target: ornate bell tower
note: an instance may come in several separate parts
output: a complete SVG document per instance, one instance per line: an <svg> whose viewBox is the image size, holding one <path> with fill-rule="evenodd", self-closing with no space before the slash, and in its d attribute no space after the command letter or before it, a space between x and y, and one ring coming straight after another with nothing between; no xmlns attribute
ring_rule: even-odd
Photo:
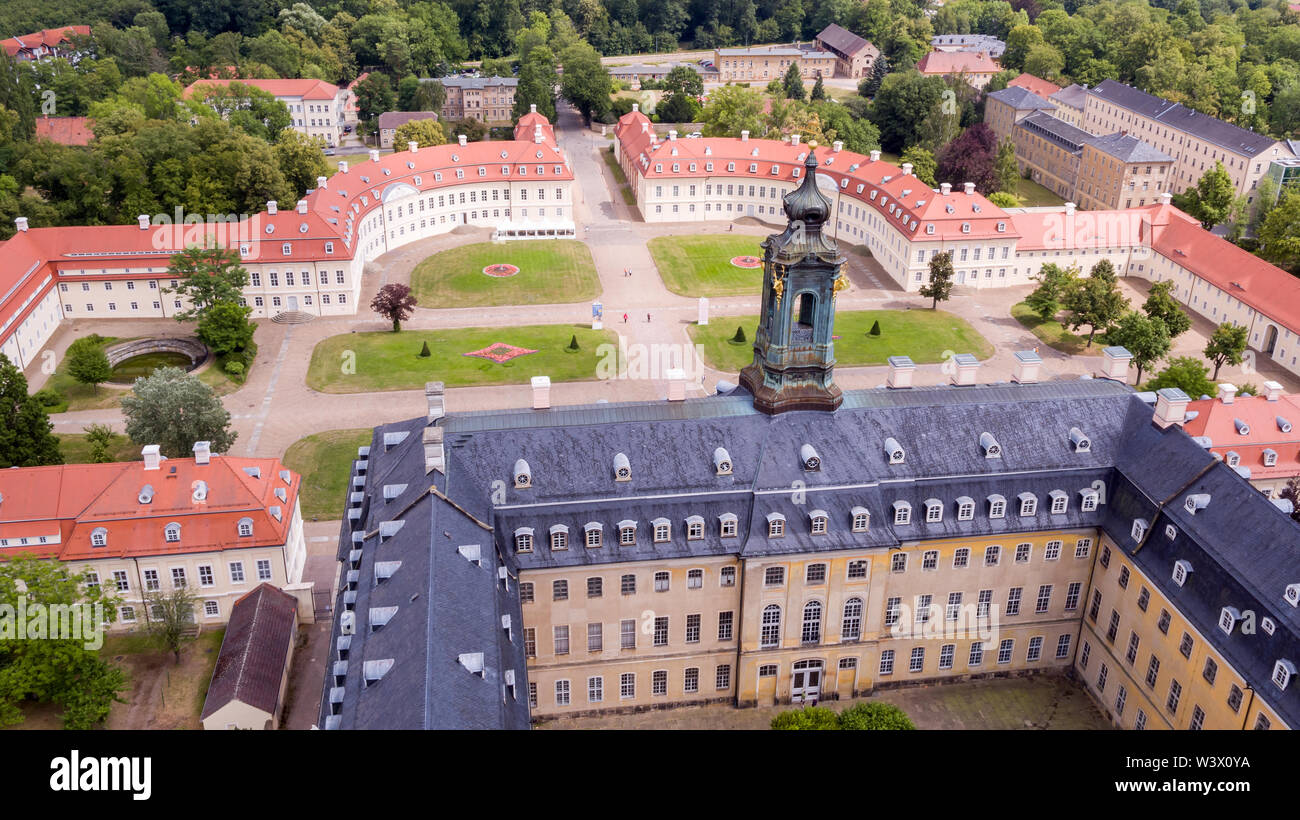
<svg viewBox="0 0 1300 820"><path fill-rule="evenodd" d="M739 381L754 397L754 406L763 413L773 414L793 410L834 410L842 403L842 390L833 381L834 352L832 338L836 293L848 284L841 270L845 261L834 241L823 233L824 224L830 217L831 201L816 188L816 169L818 164L810 146L802 184L783 198L788 224L784 231L764 239L764 287L759 326L755 337L753 362L742 370Z"/></svg>

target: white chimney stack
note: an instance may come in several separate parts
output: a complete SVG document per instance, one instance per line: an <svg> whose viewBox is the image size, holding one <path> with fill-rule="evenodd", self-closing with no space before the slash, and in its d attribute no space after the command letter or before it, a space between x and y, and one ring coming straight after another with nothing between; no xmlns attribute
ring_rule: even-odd
<svg viewBox="0 0 1300 820"><path fill-rule="evenodd" d="M741 130L741 138L742 142L746 142L749 140L750 132L747 130Z"/></svg>
<svg viewBox="0 0 1300 820"><path fill-rule="evenodd" d="M467 136L463 134L458 135L458 142L460 146L467 146Z"/></svg>
<svg viewBox="0 0 1300 820"><path fill-rule="evenodd" d="M306 214L308 209L306 200L304 199L298 201L297 206L297 212L300 214Z"/></svg>
<svg viewBox="0 0 1300 820"><path fill-rule="evenodd" d="M976 384L976 376L979 366L979 361L971 354L965 353L963 354L955 354L952 358L956 368L951 378L952 384L958 386L970 386Z"/></svg>
<svg viewBox="0 0 1300 820"><path fill-rule="evenodd" d="M670 141L674 141L677 139L678 133L675 129L670 129L668 132L668 137Z"/></svg>
<svg viewBox="0 0 1300 820"><path fill-rule="evenodd" d="M536 376L531 378L532 400L532 405L533 409L549 409L551 405L550 402L550 390L551 382L548 376Z"/></svg>
<svg viewBox="0 0 1300 820"><path fill-rule="evenodd" d="M1263 382L1264 394L1268 402L1274 402L1279 400L1283 390L1283 386L1278 382L1270 380Z"/></svg>
<svg viewBox="0 0 1300 820"><path fill-rule="evenodd" d="M541 124L535 124L534 133L534 143L539 144L543 143L545 138Z"/></svg>
<svg viewBox="0 0 1300 820"><path fill-rule="evenodd" d="M28 231L28 217L20 216L15 219L15 224L17 231L24 232Z"/></svg>
<svg viewBox="0 0 1300 820"><path fill-rule="evenodd" d="M371 161L376 162L380 162L380 153L378 149L371 149L369 152L369 157Z"/></svg>
<svg viewBox="0 0 1300 820"><path fill-rule="evenodd" d="M425 393L427 408L427 424L433 424L445 416L445 383L440 381L425 383Z"/></svg>
<svg viewBox="0 0 1300 820"><path fill-rule="evenodd" d="M197 441L193 446L194 457L196 465L206 465L210 463L211 454L209 441Z"/></svg>
<svg viewBox="0 0 1300 820"><path fill-rule="evenodd" d="M975 190L975 184L972 182L965 182L963 185L965 194L969 196L973 195Z"/></svg>
<svg viewBox="0 0 1300 820"><path fill-rule="evenodd" d="M536 104L530 104L530 113L534 113L533 114L537 113L536 106Z"/></svg>
<svg viewBox="0 0 1300 820"><path fill-rule="evenodd" d="M1172 205L1172 192L1161 192L1158 197L1160 205Z"/></svg>
<svg viewBox="0 0 1300 820"><path fill-rule="evenodd" d="M1064 204L1065 214L1068 215L1073 215L1076 210L1076 203L1071 202L1067 202Z"/></svg>
<svg viewBox="0 0 1300 820"><path fill-rule="evenodd" d="M1163 388L1157 392L1156 403L1153 420L1156 425L1164 429L1175 424L1181 425L1185 421L1186 409L1190 399L1183 391L1177 388Z"/></svg>
<svg viewBox="0 0 1300 820"><path fill-rule="evenodd" d="M339 161L337 165L339 172L345 174L349 173L348 162L346 161Z"/></svg>
<svg viewBox="0 0 1300 820"><path fill-rule="evenodd" d="M160 449L160 445L155 444L151 444L145 446L142 450L142 455L144 463L144 470L149 471L155 471L160 469L161 458Z"/></svg>
<svg viewBox="0 0 1300 820"><path fill-rule="evenodd" d="M147 230L150 226L150 216L146 214L142 214L137 217L140 230Z"/></svg>
<svg viewBox="0 0 1300 820"><path fill-rule="evenodd" d="M633 103L632 107L632 111L635 112L639 112L639 103Z"/></svg>
<svg viewBox="0 0 1300 820"><path fill-rule="evenodd" d="M871 162L875 162L880 160L881 154L881 150L874 150L870 152L869 157Z"/></svg>
<svg viewBox="0 0 1300 820"><path fill-rule="evenodd" d="M278 203L274 200L269 200L266 205L268 214L273 215L278 214Z"/></svg>
<svg viewBox="0 0 1300 820"><path fill-rule="evenodd" d="M911 175L914 167L912 163L903 163L901 167L904 176Z"/></svg>
<svg viewBox="0 0 1300 820"><path fill-rule="evenodd" d="M890 367L887 384L891 388L900 389L912 387L912 380L916 366L909 356L888 356L888 363Z"/></svg>
<svg viewBox="0 0 1300 820"><path fill-rule="evenodd" d="M792 134L790 137L790 144L794 146L799 146L801 139L801 135L797 134Z"/></svg>
<svg viewBox="0 0 1300 820"><path fill-rule="evenodd" d="M668 369L664 372L668 382L668 390L667 401L685 401L686 378L684 369L675 368L673 369Z"/></svg>
<svg viewBox="0 0 1300 820"><path fill-rule="evenodd" d="M837 140L832 143L832 148L833 152L837 153L842 151L843 147L843 141Z"/></svg>
<svg viewBox="0 0 1300 820"><path fill-rule="evenodd" d="M1127 383L1129 366L1133 355L1125 348L1121 346L1111 346L1103 349L1103 355L1100 372L1096 373L1098 377L1118 381L1122 383Z"/></svg>
<svg viewBox="0 0 1300 820"><path fill-rule="evenodd" d="M1012 378L1015 383L1026 384L1034 383L1039 380L1038 375L1042 361L1040 356L1032 351L1018 351L1014 354L1017 361Z"/></svg>
<svg viewBox="0 0 1300 820"><path fill-rule="evenodd" d="M940 192L942 196L948 196L951 192L951 184L946 182L940 184Z"/></svg>
<svg viewBox="0 0 1300 820"><path fill-rule="evenodd" d="M321 177L317 177L317 189L326 189L328 185L328 178L324 176L319 176Z"/></svg>
<svg viewBox="0 0 1300 820"><path fill-rule="evenodd" d="M419 142L412 140L407 143L408 147L408 151L413 154L418 152L419 146Z"/></svg>
<svg viewBox="0 0 1300 820"><path fill-rule="evenodd" d="M444 428L435 426L424 427L422 438L422 442L424 449L426 475L436 470L442 473L445 469Z"/></svg>
<svg viewBox="0 0 1300 820"><path fill-rule="evenodd" d="M1229 383L1220 383L1218 386L1217 398L1225 405L1234 403L1235 396L1238 391L1237 387Z"/></svg>

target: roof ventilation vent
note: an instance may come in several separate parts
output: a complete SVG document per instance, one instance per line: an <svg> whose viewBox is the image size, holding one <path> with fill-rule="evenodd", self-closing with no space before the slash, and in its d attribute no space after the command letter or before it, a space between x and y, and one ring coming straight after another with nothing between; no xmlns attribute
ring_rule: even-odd
<svg viewBox="0 0 1300 820"><path fill-rule="evenodd" d="M386 673L391 669L395 662L394 659L383 659L372 661L365 661L363 664L363 676L364 682L367 687L376 683L383 678Z"/></svg>
<svg viewBox="0 0 1300 820"><path fill-rule="evenodd" d="M713 454L716 472L717 476L731 475L733 471L733 467L731 458L727 450L722 447L717 447Z"/></svg>
<svg viewBox="0 0 1300 820"><path fill-rule="evenodd" d="M477 566L481 566L481 545L477 544L471 544L469 545L462 545L458 547L458 552L467 560Z"/></svg>
<svg viewBox="0 0 1300 820"><path fill-rule="evenodd" d="M523 489L531 487L531 471L528 462L521 458L515 462L513 471L514 477L514 484L517 489Z"/></svg>
<svg viewBox="0 0 1300 820"><path fill-rule="evenodd" d="M383 488L383 495L386 504L397 498L406 490L408 485L404 483L402 484L385 484ZM284 491L280 488L277 488L277 493Z"/></svg>
<svg viewBox="0 0 1300 820"><path fill-rule="evenodd" d="M1091 446L1090 439L1077 427L1072 427L1069 433L1070 439L1074 447L1075 452L1090 452Z"/></svg>
<svg viewBox="0 0 1300 820"><path fill-rule="evenodd" d="M885 438L884 447L889 464L902 464L905 460L905 452L897 440L892 437Z"/></svg>
<svg viewBox="0 0 1300 820"><path fill-rule="evenodd" d="M458 662L467 669L470 673L479 677L484 677L484 653L478 652L476 653L463 653L458 656Z"/></svg>
<svg viewBox="0 0 1300 820"><path fill-rule="evenodd" d="M1276 416L1276 422L1278 427L1281 432L1286 433L1292 432L1292 425L1288 420L1280 416Z"/></svg>
<svg viewBox="0 0 1300 820"><path fill-rule="evenodd" d="M1194 515L1199 511L1205 509L1210 504L1211 495L1202 493L1189 495L1186 500L1184 506L1188 513Z"/></svg>
<svg viewBox="0 0 1300 820"><path fill-rule="evenodd" d="M631 481L630 463L627 455L621 452L615 455L613 462L615 480L621 482Z"/></svg>
<svg viewBox="0 0 1300 820"><path fill-rule="evenodd" d="M205 502L208 494L208 487L205 481L197 480L192 487L192 498L194 502Z"/></svg>
<svg viewBox="0 0 1300 820"><path fill-rule="evenodd" d="M1247 436L1250 434L1250 427L1246 422L1238 418L1234 418L1233 421L1234 426L1240 435Z"/></svg>
<svg viewBox="0 0 1300 820"><path fill-rule="evenodd" d="M151 503L155 490L151 484L146 484L140 491L138 498L139 503L143 504L147 504Z"/></svg>
<svg viewBox="0 0 1300 820"><path fill-rule="evenodd" d="M800 458L804 471L811 472L820 470L821 464L821 459L814 447L810 444L803 444L800 453Z"/></svg>
<svg viewBox="0 0 1300 820"><path fill-rule="evenodd" d="M980 436L979 443L987 459L1000 458L1002 454L1002 450L999 444L991 433L987 432L983 432Z"/></svg>

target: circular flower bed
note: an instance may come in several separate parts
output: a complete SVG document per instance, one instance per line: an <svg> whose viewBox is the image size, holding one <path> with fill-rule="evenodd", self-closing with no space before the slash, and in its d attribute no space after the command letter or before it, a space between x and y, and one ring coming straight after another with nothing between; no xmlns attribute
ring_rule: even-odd
<svg viewBox="0 0 1300 820"><path fill-rule="evenodd" d="M519 273L519 267L510 264L498 263L486 267L482 269L483 273L489 276L501 278L511 277Z"/></svg>
<svg viewBox="0 0 1300 820"><path fill-rule="evenodd" d="M732 265L740 268L749 269L758 268L762 266L762 260L758 257L747 255L734 257L729 261Z"/></svg>

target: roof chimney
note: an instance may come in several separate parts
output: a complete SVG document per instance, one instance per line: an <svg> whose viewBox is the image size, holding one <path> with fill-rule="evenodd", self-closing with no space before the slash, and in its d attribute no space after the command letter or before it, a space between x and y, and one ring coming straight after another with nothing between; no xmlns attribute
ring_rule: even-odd
<svg viewBox="0 0 1300 820"><path fill-rule="evenodd" d="M463 134L458 135L458 142L460 146L467 146L467 136Z"/></svg>
<svg viewBox="0 0 1300 820"><path fill-rule="evenodd" d="M371 161L375 162L379 162L380 158L380 153L378 149L371 149L369 152L369 157Z"/></svg>
<svg viewBox="0 0 1300 820"><path fill-rule="evenodd" d="M443 381L434 381L425 384L425 394L427 406L427 423L432 424L445 416L445 387Z"/></svg>
<svg viewBox="0 0 1300 820"><path fill-rule="evenodd" d="M674 141L677 139L678 133L675 129L670 129L668 132L668 137L670 141Z"/></svg>
<svg viewBox="0 0 1300 820"><path fill-rule="evenodd" d="M940 184L940 194L943 196L948 196L951 192L951 184L946 182Z"/></svg>
<svg viewBox="0 0 1300 820"><path fill-rule="evenodd" d="M1111 346L1103 349L1103 357L1098 377L1118 381L1122 383L1127 383L1129 365L1133 355L1125 348L1121 346Z"/></svg>
<svg viewBox="0 0 1300 820"><path fill-rule="evenodd" d="M144 469L148 471L160 470L160 464L162 459L160 453L160 445L155 444L151 444L145 446L142 450L142 455L144 463Z"/></svg>
<svg viewBox="0 0 1300 820"><path fill-rule="evenodd" d="M194 457L196 465L206 465L210 463L211 452L210 449L210 441L197 441L193 446Z"/></svg>
<svg viewBox="0 0 1300 820"><path fill-rule="evenodd" d="M1162 192L1158 195L1159 203L1162 205L1172 205L1172 192Z"/></svg>
<svg viewBox="0 0 1300 820"><path fill-rule="evenodd" d="M337 165L339 173L347 174L349 170L348 162L344 160L340 160Z"/></svg>
<svg viewBox="0 0 1300 820"><path fill-rule="evenodd" d="M833 152L837 153L842 151L843 147L843 141L837 140L832 143L832 148Z"/></svg>
<svg viewBox="0 0 1300 820"><path fill-rule="evenodd" d="M17 231L24 232L28 231L28 217L20 216L15 219L15 224Z"/></svg>
<svg viewBox="0 0 1300 820"><path fill-rule="evenodd" d="M537 113L536 106L536 104L530 104L530 113L534 113L533 114Z"/></svg>
<svg viewBox="0 0 1300 820"><path fill-rule="evenodd" d="M953 354L952 359L956 368L951 379L953 385L962 386L968 386L976 384L976 373L980 363L971 353Z"/></svg>
<svg viewBox="0 0 1300 820"><path fill-rule="evenodd" d="M797 147L800 143L801 135L797 134L792 134L790 137L790 144Z"/></svg>
<svg viewBox="0 0 1300 820"><path fill-rule="evenodd" d="M632 106L632 111L635 112L639 112L639 103L633 103Z"/></svg>
<svg viewBox="0 0 1300 820"><path fill-rule="evenodd" d="M747 130L741 130L741 138L742 142L746 142L749 140L750 132Z"/></svg>
<svg viewBox="0 0 1300 820"><path fill-rule="evenodd" d="M305 199L303 199L298 201L297 206L297 212L300 214L307 214L307 203Z"/></svg>
<svg viewBox="0 0 1300 820"><path fill-rule="evenodd" d="M914 167L912 163L903 163L901 167L903 175L911 175Z"/></svg>
<svg viewBox="0 0 1300 820"><path fill-rule="evenodd" d="M1273 402L1278 401L1283 391L1283 386L1278 382L1270 380L1263 383L1264 393L1267 401Z"/></svg>
<svg viewBox="0 0 1300 820"><path fill-rule="evenodd" d="M319 176L316 181L317 181L317 189L323 189L327 188L328 182L328 178L324 176Z"/></svg>
<svg viewBox="0 0 1300 820"><path fill-rule="evenodd" d="M641 123L641 133L646 133L649 129L650 122L646 121Z"/></svg>
<svg viewBox="0 0 1300 820"><path fill-rule="evenodd" d="M1032 351L1018 351L1014 354L1017 359L1012 379L1016 383L1025 384L1038 382L1038 375L1042 361L1039 355Z"/></svg>
<svg viewBox="0 0 1300 820"><path fill-rule="evenodd" d="M1153 422L1163 429L1175 424L1181 425L1185 419L1186 409L1190 399L1183 391L1177 388L1163 388L1157 392L1156 404L1154 413Z"/></svg>
<svg viewBox="0 0 1300 820"><path fill-rule="evenodd" d="M544 142L544 132L540 123L535 125L534 130L534 144L540 144Z"/></svg>
<svg viewBox="0 0 1300 820"><path fill-rule="evenodd" d="M974 194L975 188L975 184L972 182L964 182L964 191L966 195L970 196Z"/></svg>
<svg viewBox="0 0 1300 820"><path fill-rule="evenodd" d="M150 226L150 216L146 214L142 214L137 217L140 230L147 230Z"/></svg>
<svg viewBox="0 0 1300 820"><path fill-rule="evenodd" d="M1066 215L1073 215L1076 210L1076 203L1072 202L1066 202L1064 205L1064 211Z"/></svg>
<svg viewBox="0 0 1300 820"><path fill-rule="evenodd" d="M531 378L532 400L532 405L533 409L549 409L551 405L550 402L550 380L548 376L536 376Z"/></svg>
<svg viewBox="0 0 1300 820"><path fill-rule="evenodd" d="M667 400L671 402L685 400L686 379L685 370L678 368L674 368L665 370L665 375L668 382L668 391Z"/></svg>
<svg viewBox="0 0 1300 820"><path fill-rule="evenodd" d="M888 357L888 363L890 367L887 384L891 388L900 389L912 387L913 375L916 367L913 361L907 356L898 355Z"/></svg>
<svg viewBox="0 0 1300 820"><path fill-rule="evenodd" d="M268 214L273 215L278 214L278 203L274 200L269 200L266 205Z"/></svg>
<svg viewBox="0 0 1300 820"><path fill-rule="evenodd" d="M442 473L445 469L444 432L444 427L430 426L423 429L422 443L424 447L425 465L426 475L436 470Z"/></svg>
<svg viewBox="0 0 1300 820"><path fill-rule="evenodd" d="M1234 403L1235 396L1238 391L1237 387L1229 383L1220 383L1218 386L1217 398L1225 405Z"/></svg>
<svg viewBox="0 0 1300 820"><path fill-rule="evenodd" d="M408 151L413 154L418 152L419 146L419 142L412 140L407 143L408 147Z"/></svg>
<svg viewBox="0 0 1300 820"><path fill-rule="evenodd" d="M869 155L870 162L875 162L880 160L881 154L881 150L872 150Z"/></svg>

